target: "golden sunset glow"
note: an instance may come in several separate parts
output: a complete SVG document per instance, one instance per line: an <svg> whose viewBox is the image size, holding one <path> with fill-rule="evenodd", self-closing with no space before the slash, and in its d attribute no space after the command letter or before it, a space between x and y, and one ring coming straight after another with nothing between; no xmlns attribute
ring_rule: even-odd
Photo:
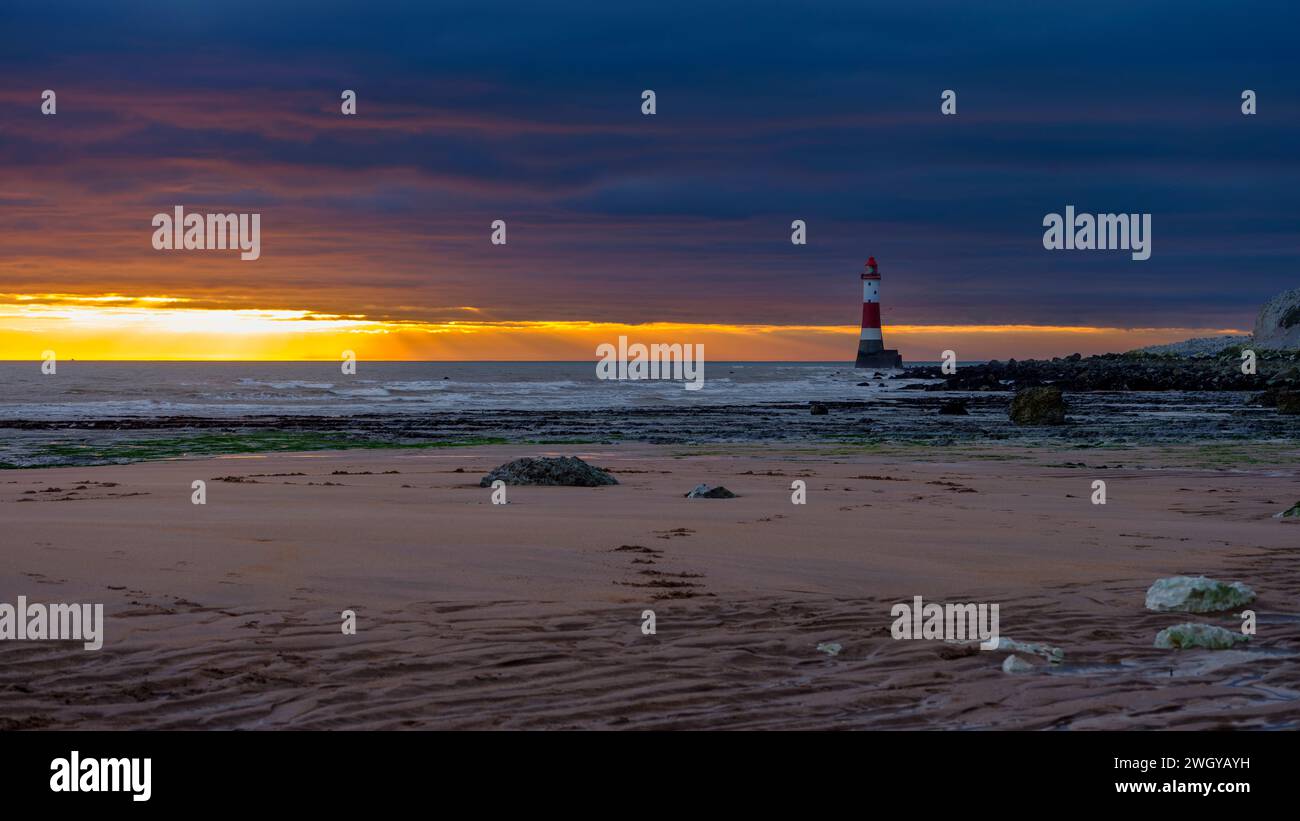
<svg viewBox="0 0 1300 821"><path fill-rule="evenodd" d="M597 346L626 335L631 342L702 343L710 360L851 360L859 329L853 326L656 323L629 324L571 321L462 321L422 322L325 313L310 310L191 307L189 298L157 295L0 294L0 360L38 360L49 349L60 359L107 360L336 360L347 349L368 360L591 360ZM1084 353L1126 349L1198 336L1241 333L1233 329L1153 328L1126 329L1078 326L999 325L886 325L886 340L909 360L937 360L945 349L955 350L960 359L1024 357L1068 349Z"/></svg>

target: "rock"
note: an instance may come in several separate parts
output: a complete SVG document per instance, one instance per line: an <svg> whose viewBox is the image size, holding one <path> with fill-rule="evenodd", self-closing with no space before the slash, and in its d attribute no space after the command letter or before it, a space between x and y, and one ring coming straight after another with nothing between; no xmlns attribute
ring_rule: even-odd
<svg viewBox="0 0 1300 821"><path fill-rule="evenodd" d="M829 411L825 404L813 402L810 408L811 415L827 415Z"/></svg>
<svg viewBox="0 0 1300 821"><path fill-rule="evenodd" d="M952 399L942 403L939 409L939 415L968 415L967 406L965 400L959 399Z"/></svg>
<svg viewBox="0 0 1300 821"><path fill-rule="evenodd" d="M1275 396L1275 402L1278 413L1288 415L1300 415L1300 391L1278 391Z"/></svg>
<svg viewBox="0 0 1300 821"><path fill-rule="evenodd" d="M480 480L480 487L490 487L495 480L502 480L508 485L532 485L592 487L606 485L617 485L618 481L606 471L589 465L577 457L541 457L517 459L496 468Z"/></svg>
<svg viewBox="0 0 1300 821"><path fill-rule="evenodd" d="M1002 664L1002 669L1004 673L1018 673L1031 672L1034 670L1034 666L1014 654L1007 657Z"/></svg>
<svg viewBox="0 0 1300 821"><path fill-rule="evenodd" d="M1272 375L1268 380L1267 385L1282 388L1284 389L1292 385L1300 386L1300 368L1292 367L1285 370L1280 370Z"/></svg>
<svg viewBox="0 0 1300 821"><path fill-rule="evenodd" d="M1158 580L1148 589L1145 603L1146 609L1158 612L1185 612L1198 613L1221 612L1246 605L1255 600L1256 594L1251 588L1240 582L1225 583L1202 576L1198 577L1177 576Z"/></svg>
<svg viewBox="0 0 1300 821"><path fill-rule="evenodd" d="M1300 502L1298 502L1285 511L1275 514L1274 518L1284 519L1289 518L1296 518L1300 519Z"/></svg>
<svg viewBox="0 0 1300 821"><path fill-rule="evenodd" d="M837 656L842 650L842 645L838 643L833 642L829 643L820 643L816 646L817 651L825 653L829 656Z"/></svg>
<svg viewBox="0 0 1300 821"><path fill-rule="evenodd" d="M1184 623L1161 630L1154 641L1154 647L1165 649L1184 649L1198 647L1209 649L1228 649L1239 643L1249 641L1249 636L1214 625Z"/></svg>
<svg viewBox="0 0 1300 821"><path fill-rule="evenodd" d="M985 649L1006 652L1017 652L1040 656L1053 664L1062 663L1065 659L1065 653L1061 648L1045 644L1024 642L1004 637L1000 637L995 647L984 648L984 642L978 639L968 640L945 639L946 644L964 647L976 647L977 651Z"/></svg>
<svg viewBox="0 0 1300 821"><path fill-rule="evenodd" d="M1262 407L1271 407L1276 408L1277 404L1277 395L1280 391L1276 389L1269 389L1258 394L1253 395L1248 401L1247 405Z"/></svg>
<svg viewBox="0 0 1300 821"><path fill-rule="evenodd" d="M735 498L736 495L723 486L711 487L707 484L701 483L685 495L686 498L703 498L718 499Z"/></svg>
<svg viewBox="0 0 1300 821"><path fill-rule="evenodd" d="M1300 348L1300 287L1277 295L1262 307L1256 319L1254 330L1254 343L1262 348L1281 349L1291 349Z"/></svg>
<svg viewBox="0 0 1300 821"><path fill-rule="evenodd" d="M1050 387L1041 387L1025 388L1017 392L1011 404L1009 414L1014 422L1021 425L1057 425L1065 423L1066 406L1060 388Z"/></svg>
<svg viewBox="0 0 1300 821"><path fill-rule="evenodd" d="M1041 656L1053 664L1058 664L1064 661L1065 655L1064 651L1060 648L1044 644L1024 642L1020 642L1013 639L1003 637L998 640L997 650L1002 651L1022 652Z"/></svg>

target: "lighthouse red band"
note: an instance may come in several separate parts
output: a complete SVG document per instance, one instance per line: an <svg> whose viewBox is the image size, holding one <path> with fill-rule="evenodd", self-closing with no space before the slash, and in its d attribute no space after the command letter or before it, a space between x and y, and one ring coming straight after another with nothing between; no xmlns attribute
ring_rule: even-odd
<svg viewBox="0 0 1300 821"><path fill-rule="evenodd" d="M884 349L879 298L881 278L876 260L871 256L866 264L866 269L861 275L863 286L862 324L855 367L885 369L902 367L902 361L898 351Z"/></svg>

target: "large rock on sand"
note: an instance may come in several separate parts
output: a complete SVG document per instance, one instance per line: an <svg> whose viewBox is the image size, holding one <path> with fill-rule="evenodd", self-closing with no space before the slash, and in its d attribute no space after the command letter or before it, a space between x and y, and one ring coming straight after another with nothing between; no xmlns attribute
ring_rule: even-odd
<svg viewBox="0 0 1300 821"><path fill-rule="evenodd" d="M1298 502L1286 510L1278 513L1274 515L1274 518L1283 519L1293 518L1300 519L1300 502Z"/></svg>
<svg viewBox="0 0 1300 821"><path fill-rule="evenodd" d="M1056 387L1046 386L1026 388L1017 392L1011 403L1009 416L1014 422L1021 425L1059 425L1065 423L1066 406L1061 390Z"/></svg>
<svg viewBox="0 0 1300 821"><path fill-rule="evenodd" d="M1159 612L1184 612L1197 613L1220 612L1244 606L1255 600L1256 594L1251 588L1240 582L1225 583L1202 576L1198 577L1179 576L1157 580L1147 591L1145 604L1146 609Z"/></svg>
<svg viewBox="0 0 1300 821"><path fill-rule="evenodd" d="M735 494L723 486L712 487L702 482L685 495L686 498L700 498L719 499L736 498Z"/></svg>
<svg viewBox="0 0 1300 821"><path fill-rule="evenodd" d="M532 485L592 487L606 485L617 485L618 481L605 471L590 465L576 457L541 457L517 459L496 468L480 480L480 487L490 487L495 480L502 480L508 485Z"/></svg>
<svg viewBox="0 0 1300 821"><path fill-rule="evenodd" d="M1249 640L1248 636L1241 633L1231 631L1219 626L1193 623L1184 623L1161 630L1157 635L1153 646L1164 649L1185 649L1198 647L1208 649L1228 649L1238 644Z"/></svg>
<svg viewBox="0 0 1300 821"><path fill-rule="evenodd" d="M1254 344L1262 348L1283 349L1300 349L1300 287L1279 294L1264 305L1257 317L1254 330Z"/></svg>

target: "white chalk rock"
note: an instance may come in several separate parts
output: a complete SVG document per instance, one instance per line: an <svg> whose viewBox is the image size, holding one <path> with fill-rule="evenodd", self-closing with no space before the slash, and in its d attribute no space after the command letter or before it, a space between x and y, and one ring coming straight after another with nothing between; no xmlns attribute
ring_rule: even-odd
<svg viewBox="0 0 1300 821"><path fill-rule="evenodd" d="M1003 662L1002 669L1004 673L1020 673L1033 671L1034 667L1030 664L1014 654L1007 657Z"/></svg>
<svg viewBox="0 0 1300 821"><path fill-rule="evenodd" d="M1145 602L1146 609L1158 612L1183 612L1198 613L1221 612L1241 607L1255 600L1256 594L1251 588L1240 582L1225 583L1202 576L1198 577L1179 576L1158 580L1148 589Z"/></svg>
<svg viewBox="0 0 1300 821"><path fill-rule="evenodd" d="M1256 320L1254 331L1254 343L1262 348L1285 349L1300 348L1300 287L1279 294L1262 307Z"/></svg>
<svg viewBox="0 0 1300 821"><path fill-rule="evenodd" d="M1249 636L1214 625L1191 623L1184 623L1161 630L1156 637L1154 646L1163 649L1184 649L1197 647L1209 649L1227 649L1249 640Z"/></svg>

